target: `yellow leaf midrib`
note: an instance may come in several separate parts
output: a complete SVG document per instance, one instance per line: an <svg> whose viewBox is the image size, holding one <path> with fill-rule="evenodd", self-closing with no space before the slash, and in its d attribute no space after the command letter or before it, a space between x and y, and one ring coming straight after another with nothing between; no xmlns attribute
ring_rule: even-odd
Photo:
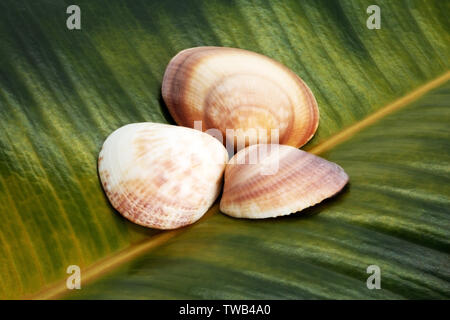
<svg viewBox="0 0 450 320"><path fill-rule="evenodd" d="M358 122L350 126L323 142L316 146L311 148L312 149L305 148L305 151L316 154L321 154L333 148L339 144L347 140L356 133L369 126L388 115L406 106L415 101L433 89L443 84L450 79L450 71L447 71L442 75L423 85L417 88L408 94L392 102Z"/></svg>
<svg viewBox="0 0 450 320"><path fill-rule="evenodd" d="M392 102L360 121L348 127L325 141L314 147L305 150L316 155L321 154L331 149L350 138L358 132L371 125L388 115L406 106L415 101L430 91L447 82L450 78L450 70L442 75L423 85L417 88L408 94ZM160 233L150 239L134 244L119 252L111 256L106 257L82 271L82 286L119 266L148 251L165 243L179 234L191 228L191 226L179 229ZM66 287L65 279L47 287L36 294L22 298L25 299L35 299L39 300L50 299L55 299L68 292ZM217 202L202 218L198 223L206 219L220 210Z"/></svg>

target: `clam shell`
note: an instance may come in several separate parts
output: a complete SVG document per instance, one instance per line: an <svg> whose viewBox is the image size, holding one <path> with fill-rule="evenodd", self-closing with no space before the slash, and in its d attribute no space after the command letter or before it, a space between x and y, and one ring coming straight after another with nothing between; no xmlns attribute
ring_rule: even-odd
<svg viewBox="0 0 450 320"><path fill-rule="evenodd" d="M204 214L213 203L220 192L223 174L228 158L227 151L219 141L207 134L193 129L156 123L136 123L123 126L112 133L104 143L99 156L98 167L101 182L107 196L113 207L129 220L143 226L160 229L173 229L194 223Z"/></svg>
<svg viewBox="0 0 450 320"><path fill-rule="evenodd" d="M236 147L260 143L278 143L299 147L305 144L314 134L318 126L319 114L317 103L311 90L296 74L280 63L263 55L241 49L221 47L196 47L181 51L171 60L166 69L162 86L162 95L171 115L179 125L195 128L195 121L201 121L201 130L215 129L220 131L221 135ZM227 129L233 129L232 133L226 133ZM272 130L276 131L274 136Z"/></svg>
<svg viewBox="0 0 450 320"><path fill-rule="evenodd" d="M220 208L223 213L234 217L255 219L281 216L291 214L316 204L338 193L348 182L348 176L341 167L336 164L301 150L285 145L274 145L260 144L248 147L240 151L231 159L226 167L224 189L220 204Z"/></svg>

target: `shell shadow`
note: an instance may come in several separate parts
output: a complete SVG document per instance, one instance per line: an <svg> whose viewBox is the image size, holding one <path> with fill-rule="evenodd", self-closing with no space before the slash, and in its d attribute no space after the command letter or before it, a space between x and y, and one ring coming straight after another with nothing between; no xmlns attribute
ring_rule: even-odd
<svg viewBox="0 0 450 320"><path fill-rule="evenodd" d="M350 183L348 183L343 189L331 197L326 199L319 203L313 206L297 212L286 216L280 217L280 220L298 219L298 220L310 218L319 214L323 211L339 204L346 198L349 193L350 189Z"/></svg>
<svg viewBox="0 0 450 320"><path fill-rule="evenodd" d="M171 115L164 100L162 95L161 90L159 91L158 100L159 104L161 112L161 113L168 124L176 125L176 123L172 116Z"/></svg>
<svg viewBox="0 0 450 320"><path fill-rule="evenodd" d="M266 222L275 223L284 223L289 221L298 220L305 220L315 216L319 214L326 209L328 209L333 206L335 206L342 202L348 196L350 192L350 183L348 183L343 189L331 197L326 199L319 203L313 206L300 211L283 216L273 218L269 218L259 219L252 220L253 223L268 223ZM244 220L240 218L235 218L222 213L226 217L235 220ZM243 219L249 221L252 219Z"/></svg>

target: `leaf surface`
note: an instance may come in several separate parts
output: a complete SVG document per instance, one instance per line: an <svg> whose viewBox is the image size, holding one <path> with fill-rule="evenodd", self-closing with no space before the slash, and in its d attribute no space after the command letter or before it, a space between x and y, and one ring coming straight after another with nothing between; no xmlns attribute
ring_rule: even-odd
<svg viewBox="0 0 450 320"><path fill-rule="evenodd" d="M263 278L278 287L270 296L313 297L320 296L338 297L355 296L358 289L346 286L348 280L363 286L361 266L382 252L354 248L353 238L346 241L347 251L340 252L339 242L320 238L320 233L335 224L341 237L360 236L363 242L386 239L370 230L381 227L404 238L401 244L413 250L383 258L387 266L407 265L407 256L426 251L422 272L435 276L424 291L416 269L392 278L392 295L407 296L407 287L402 287L403 276L420 288L410 295L422 296L429 291L441 298L448 287L441 267L428 264L445 258L446 240L441 238L448 222L447 214L448 191L443 183L448 172L448 146L444 137L435 134L436 124L415 123L421 129L410 134L429 134L414 151L441 146L430 168L417 157L413 167L433 174L424 177L402 168L404 159L393 148L403 141L393 134L386 138L387 161L410 177L407 192L399 185L389 183L393 173L370 171L371 162L346 164L349 159L339 155L344 145L325 156L346 168L352 180L348 193L312 210L332 210L310 218L294 217L272 221L236 221L217 214L187 230L169 235L130 224L111 208L98 181L96 162L99 150L107 135L124 124L143 121L172 122L159 93L164 70L171 57L184 48L204 45L233 46L259 52L282 62L305 80L317 98L321 114L319 130L307 149L321 145L346 128L361 121L386 105L443 74L450 65L449 1L377 1L382 10L382 29L369 31L366 27L368 1L162 1L79 0L83 29L70 31L65 26L68 1L19 1L5 0L0 3L0 217L0 298L51 297L54 292L64 292L67 266L76 264L98 276L154 247L154 255L143 257L141 273L149 270L148 261L169 278L162 277L157 289L141 296L207 296L208 291L197 293L170 286L171 270L164 267L180 258L174 253L183 251L186 256L176 273L194 266L207 268L210 262L186 255L189 251L178 237L191 237L197 243L190 250L208 253L211 259L225 259L209 272L211 279L234 272L237 277L243 277L242 270L233 268L231 254L241 242L243 254L251 251L252 242L260 243L250 257L242 257L241 265L266 255L271 253L275 264L280 256L279 269L270 266L247 270L253 282L229 291L210 292L209 297L257 295ZM311 238L310 248L318 247L323 256L307 257L308 247L286 249L280 236L288 233L294 245ZM354 201L345 200L363 191L387 196L372 204L359 197ZM223 238L223 244L208 251L202 249L211 237ZM415 201L427 204L420 214L402 209ZM448 107L442 106L436 119L448 126ZM286 276L286 267L296 269L298 263L310 271ZM319 289L319 276L330 278L330 290ZM158 247L173 235L180 247ZM410 226L424 230L426 236L421 243ZM376 151L351 140L362 154ZM379 179L366 186L366 177L357 175L366 172ZM195 274L185 280L187 285L203 282ZM336 260L328 260L325 249L338 253ZM416 200L394 202L406 193ZM344 263L345 257L352 257L355 269ZM311 286L303 286L298 279L305 279ZM410 140L403 143L412 146L417 142ZM440 196L433 193L433 187L441 191ZM101 294L89 288L89 295ZM420 187L425 179L430 187ZM335 206L345 206L334 212Z"/></svg>
<svg viewBox="0 0 450 320"><path fill-rule="evenodd" d="M355 299L448 299L450 295L449 247L450 221L450 170L449 113L450 85L449 83L402 110L390 115L324 154L326 158L341 165L350 176L350 183L338 196L292 216L257 221L232 218L218 213L195 225L189 230L168 241L163 245L126 264L114 273L89 285L74 296L75 298L116 299L168 298L187 299ZM381 290L368 290L366 268L371 265L378 265L381 271Z"/></svg>

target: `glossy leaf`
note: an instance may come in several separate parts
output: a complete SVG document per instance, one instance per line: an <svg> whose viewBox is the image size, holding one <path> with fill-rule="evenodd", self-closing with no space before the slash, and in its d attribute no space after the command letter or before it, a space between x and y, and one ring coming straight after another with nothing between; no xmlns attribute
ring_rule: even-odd
<svg viewBox="0 0 450 320"><path fill-rule="evenodd" d="M326 158L341 165L351 177L351 182L338 196L308 210L288 217L258 221L234 219L218 213L136 260L125 265L113 275L85 287L75 298L123 298L248 299L296 299L300 298L363 299L371 298L396 299L402 298L417 299L450 298L449 246L450 220L450 180L448 163L450 163L449 122L450 83L409 107L382 120L327 153ZM378 265L381 271L381 290L368 290L366 268L371 265Z"/></svg>
<svg viewBox="0 0 450 320"><path fill-rule="evenodd" d="M125 255L138 244L153 240L160 232L135 226L122 218L110 207L98 181L96 160L101 144L108 134L121 125L140 121L172 122L160 97L160 87L164 70L171 57L184 48L203 45L233 46L251 50L267 55L285 64L305 80L317 97L321 114L319 130L307 148L323 143L345 128L360 121L394 100L439 76L448 69L450 59L448 9L447 1L376 1L382 9L382 29L373 31L366 28L367 8L372 1L157 1L77 0L82 12L82 30L68 30L65 25L67 1L19 1L5 0L0 3L0 211L0 298L32 297L57 285L64 287L67 266L74 264L85 270L101 265L111 257ZM129 297L131 292L140 297L388 297L448 297L448 275L441 262L447 260L448 242L448 191L444 182L448 173L448 130L448 97L439 90L442 99L428 98L427 115L440 123L441 130L431 121L400 126L398 131L375 127L325 155L346 169L352 181L350 187L342 195L310 210L312 217L294 216L271 221L238 221L217 214L182 232L163 246L122 268L114 278L83 290L87 297ZM377 258L387 272L384 291L366 291L364 266ZM431 153L416 157L398 152L405 148L416 154L429 148ZM409 108L393 116L413 117ZM136 274L125 277L134 269Z"/></svg>

